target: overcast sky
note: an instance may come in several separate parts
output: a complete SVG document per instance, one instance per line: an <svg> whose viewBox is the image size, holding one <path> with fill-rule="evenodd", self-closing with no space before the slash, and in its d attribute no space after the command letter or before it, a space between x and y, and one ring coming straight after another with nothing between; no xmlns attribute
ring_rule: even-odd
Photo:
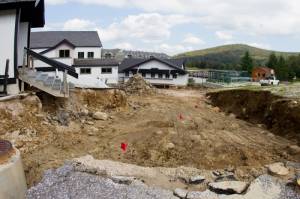
<svg viewBox="0 0 300 199"><path fill-rule="evenodd" d="M268 49L284 51L300 51L300 0L46 0L46 26L43 30L97 30L103 44L104 48L116 48L142 50L164 52L172 55L186 51L206 48L225 44L242 43Z"/></svg>

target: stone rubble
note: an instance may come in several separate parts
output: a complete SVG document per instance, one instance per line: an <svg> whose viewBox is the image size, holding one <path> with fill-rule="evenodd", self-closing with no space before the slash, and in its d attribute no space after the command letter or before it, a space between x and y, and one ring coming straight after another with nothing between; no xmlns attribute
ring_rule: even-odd
<svg viewBox="0 0 300 199"><path fill-rule="evenodd" d="M203 176L198 176L200 175L196 176L192 176L189 180L189 183L194 184L199 184L205 181L205 177Z"/></svg>
<svg viewBox="0 0 300 199"><path fill-rule="evenodd" d="M224 194L239 194L243 193L246 189L248 185L246 182L236 181L225 181L221 182L209 183L209 188L213 191L217 193Z"/></svg>
<svg viewBox="0 0 300 199"><path fill-rule="evenodd" d="M145 81L145 80L140 74L136 74L128 80L124 86L124 89L127 94L131 94L144 95L154 94L156 91L155 89L149 82Z"/></svg>
<svg viewBox="0 0 300 199"><path fill-rule="evenodd" d="M267 165L267 167L270 173L275 175L284 176L288 175L289 173L289 169L285 167L283 163L279 162L278 163L270 164L272 165Z"/></svg>
<svg viewBox="0 0 300 199"><path fill-rule="evenodd" d="M262 175L251 182L249 186L246 182L233 181L209 183L209 189L202 191L190 191L186 189L176 188L172 191L147 184L141 179L146 176L149 179L157 180L169 176L169 180L175 173L177 178L187 176L182 173L185 169L181 168L174 169L160 168L150 168L116 162L105 160L95 160L90 156L86 156L81 158L75 159L67 163L61 168L54 170L48 170L45 174L43 180L37 185L29 189L27 195L26 199L36 199L40 198L47 199L63 199L67 198L78 199L86 198L91 199L113 199L117 198L136 199L191 199L280 199L300 199L300 195L292 186L288 186L287 183L279 178L268 175Z"/></svg>
<svg viewBox="0 0 300 199"><path fill-rule="evenodd" d="M174 195L182 199L186 198L188 193L188 191L183 189L178 188L174 190Z"/></svg>

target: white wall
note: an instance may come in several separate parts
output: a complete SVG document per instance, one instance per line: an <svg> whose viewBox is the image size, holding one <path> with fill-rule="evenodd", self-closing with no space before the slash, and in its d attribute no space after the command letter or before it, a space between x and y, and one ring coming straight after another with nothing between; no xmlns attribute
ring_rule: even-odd
<svg viewBox="0 0 300 199"><path fill-rule="evenodd" d="M89 67L91 68L91 74L80 74L80 68L76 68L76 72L79 74L79 78L77 79L71 76L68 76L68 81L73 83L77 86L75 87L95 88L105 88L107 87L105 83L110 84L117 84L118 82L118 66L114 66L112 67L103 67L104 68L112 68L112 74L103 74L102 75L101 70L102 67ZM63 74L62 72L58 72L57 76L62 79L63 79ZM54 72L49 72L49 76L53 76L57 74ZM84 68L90 68L88 67L81 67Z"/></svg>
<svg viewBox="0 0 300 199"><path fill-rule="evenodd" d="M27 22L23 22L21 23L20 23L19 27L18 44L18 66L22 66L23 64L24 51L24 47L28 47L28 33L29 23Z"/></svg>
<svg viewBox="0 0 300 199"><path fill-rule="evenodd" d="M14 44L15 26L16 14L16 10L8 10L6 11L0 11L0 74L2 74L3 75L5 71L5 67L6 59L9 59L10 63L9 74L10 78L14 77Z"/></svg>
<svg viewBox="0 0 300 199"><path fill-rule="evenodd" d="M16 14L16 10L0 10L0 75L4 75L5 71L6 59L10 59L9 70L9 78L14 78L14 47L15 41L14 43L15 30ZM19 91L18 84L13 84L15 85L8 85L8 93L11 94L17 94ZM2 86L0 86L1 91L3 90Z"/></svg>

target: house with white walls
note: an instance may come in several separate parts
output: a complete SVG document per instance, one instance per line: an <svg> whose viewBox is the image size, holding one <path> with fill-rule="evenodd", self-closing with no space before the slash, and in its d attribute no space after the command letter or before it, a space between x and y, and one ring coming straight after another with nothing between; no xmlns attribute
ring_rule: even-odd
<svg viewBox="0 0 300 199"><path fill-rule="evenodd" d="M33 32L30 44L30 48L35 52L59 62L72 66L79 75L78 79L74 78L69 78L70 82L74 83L76 87L93 88L105 88L118 83L118 69L119 63L113 59L105 60L101 58L102 52L102 44L97 32L95 31L46 31L42 32ZM33 64L36 70L47 73L54 76L61 77L62 73L35 59Z"/></svg>
<svg viewBox="0 0 300 199"><path fill-rule="evenodd" d="M150 82L152 85L159 86L186 86L188 83L188 79L189 75L185 69L185 61L182 59L161 59L153 57L146 59L135 59L131 58L123 60L124 61L120 64L119 71L119 82L128 82L129 78L138 73L142 75L146 81Z"/></svg>
<svg viewBox="0 0 300 199"><path fill-rule="evenodd" d="M18 74L18 67L23 66L24 52L24 48L27 47L28 48L30 37L31 28L36 28L43 27L45 22L44 17L44 0L0 0L0 95L14 94L18 94L20 92Z"/></svg>
<svg viewBox="0 0 300 199"><path fill-rule="evenodd" d="M38 91L42 91L57 97L68 97L69 93L70 85L67 80L68 75L77 79L78 75L75 71L75 69L63 63L57 62L30 50L29 47L31 36L31 28L40 28L44 26L45 22L45 16L44 12L45 8L44 4L44 0L0 0L0 63L0 97L8 95L14 95L24 91L33 87ZM63 71L63 77L62 79L50 77L37 71L32 64L33 63L32 59L36 59L52 68Z"/></svg>

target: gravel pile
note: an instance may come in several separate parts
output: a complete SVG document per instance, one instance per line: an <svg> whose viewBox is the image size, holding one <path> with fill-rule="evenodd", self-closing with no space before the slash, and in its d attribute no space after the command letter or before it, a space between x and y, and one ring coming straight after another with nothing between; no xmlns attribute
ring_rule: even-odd
<svg viewBox="0 0 300 199"><path fill-rule="evenodd" d="M175 199L178 198L174 196L172 191L165 190L157 188L148 187L138 180L133 182L129 185L119 184L114 182L110 179L99 176L86 173L82 172L78 172L74 170L73 166L70 165L66 165L56 170L48 170L45 175L41 183L36 186L31 188L28 192L26 198L29 199L35 199L39 198L48 199L65 199L69 198L76 199L145 199L161 198L166 199Z"/></svg>

